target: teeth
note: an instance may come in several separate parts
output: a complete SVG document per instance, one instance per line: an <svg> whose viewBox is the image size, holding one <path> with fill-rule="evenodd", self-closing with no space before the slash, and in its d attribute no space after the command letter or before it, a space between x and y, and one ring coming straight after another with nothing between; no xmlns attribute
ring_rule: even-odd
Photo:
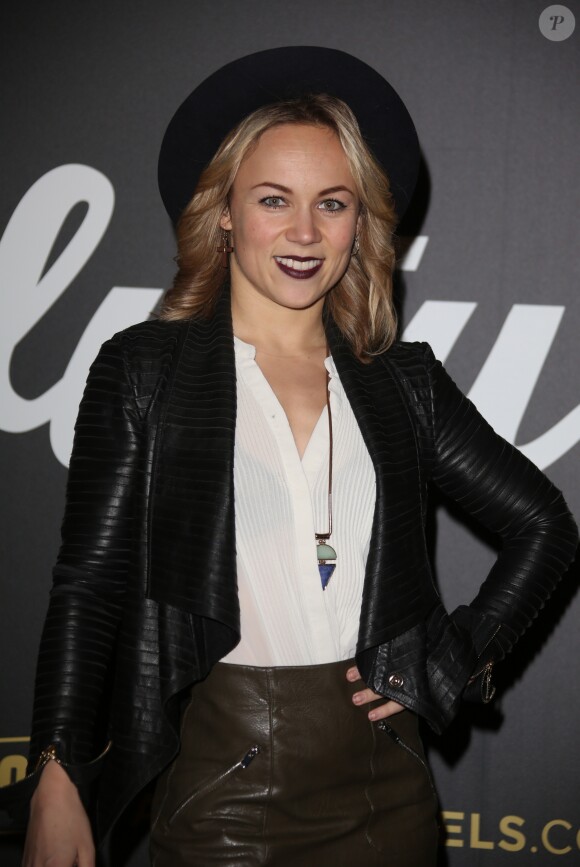
<svg viewBox="0 0 580 867"><path fill-rule="evenodd" d="M291 258L274 256L275 260L281 264L294 270L305 271L315 268L323 261L319 259L313 259L305 261L302 261Z"/></svg>

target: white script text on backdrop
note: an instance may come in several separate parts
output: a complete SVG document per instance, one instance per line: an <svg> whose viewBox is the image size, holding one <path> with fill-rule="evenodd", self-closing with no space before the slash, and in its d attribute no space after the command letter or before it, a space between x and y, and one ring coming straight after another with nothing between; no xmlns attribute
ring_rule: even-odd
<svg viewBox="0 0 580 867"><path fill-rule="evenodd" d="M37 398L27 400L14 391L9 374L13 350L75 279L99 245L113 213L115 197L111 183L101 172L83 164L62 165L45 174L29 189L13 213L0 242L0 428L10 433L23 433L49 422L51 446L57 459L66 466L71 452L74 421L85 382L87 370L102 343L114 332L147 318L161 295L162 289L114 286L92 317L71 357L63 377ZM564 314L564 306L516 304L512 308L468 396L498 432L518 447L542 469L548 468L580 440L580 404L531 443L516 443L518 429ZM428 340L438 358L444 362L477 307L477 303L437 300L425 301L404 331L403 340ZM45 273L46 262L67 216L78 203L86 203L88 210L78 230ZM412 245L401 267L406 270L417 270L428 239L422 236Z"/></svg>

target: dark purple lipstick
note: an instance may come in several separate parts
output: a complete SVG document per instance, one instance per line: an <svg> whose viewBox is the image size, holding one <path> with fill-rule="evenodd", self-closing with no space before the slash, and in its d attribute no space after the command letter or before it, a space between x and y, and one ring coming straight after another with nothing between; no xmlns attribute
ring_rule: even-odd
<svg viewBox="0 0 580 867"><path fill-rule="evenodd" d="M313 277L321 268L324 260L314 257L287 256L275 256L274 260L282 272L295 279L307 279Z"/></svg>

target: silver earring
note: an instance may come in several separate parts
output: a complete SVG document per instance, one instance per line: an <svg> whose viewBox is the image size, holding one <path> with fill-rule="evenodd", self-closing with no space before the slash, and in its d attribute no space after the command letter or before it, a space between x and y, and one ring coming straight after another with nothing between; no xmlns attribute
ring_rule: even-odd
<svg viewBox="0 0 580 867"><path fill-rule="evenodd" d="M355 237L351 253L351 256L357 256L359 252L360 247L359 242L359 238L358 233Z"/></svg>

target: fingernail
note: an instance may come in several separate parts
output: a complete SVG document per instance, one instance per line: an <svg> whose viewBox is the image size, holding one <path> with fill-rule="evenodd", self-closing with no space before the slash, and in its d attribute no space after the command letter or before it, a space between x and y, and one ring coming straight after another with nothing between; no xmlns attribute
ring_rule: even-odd
<svg viewBox="0 0 580 867"><path fill-rule="evenodd" d="M373 711L368 714L368 718L372 721L376 719L377 718L377 714Z"/></svg>
<svg viewBox="0 0 580 867"><path fill-rule="evenodd" d="M359 693L355 693L353 696L353 702L357 704L361 703L363 696Z"/></svg>

